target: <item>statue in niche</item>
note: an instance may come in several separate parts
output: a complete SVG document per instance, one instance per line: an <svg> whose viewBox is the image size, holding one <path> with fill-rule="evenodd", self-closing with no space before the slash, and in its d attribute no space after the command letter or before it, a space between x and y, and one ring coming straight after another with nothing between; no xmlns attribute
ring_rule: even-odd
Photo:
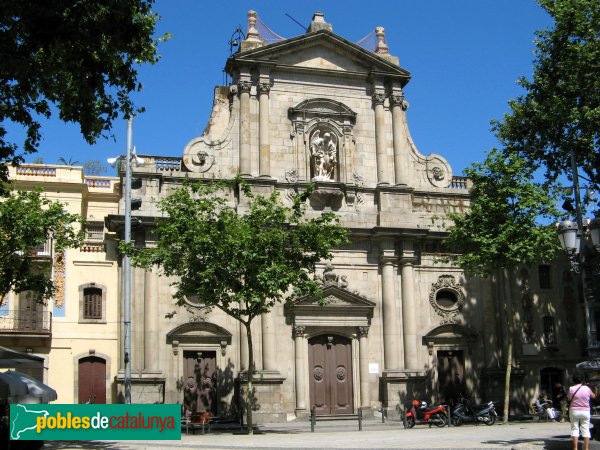
<svg viewBox="0 0 600 450"><path fill-rule="evenodd" d="M329 132L325 132L321 138L321 130L317 130L313 133L310 145L311 156L313 164L313 180L318 181L329 181L333 180L334 171L337 161L337 147L335 139Z"/></svg>

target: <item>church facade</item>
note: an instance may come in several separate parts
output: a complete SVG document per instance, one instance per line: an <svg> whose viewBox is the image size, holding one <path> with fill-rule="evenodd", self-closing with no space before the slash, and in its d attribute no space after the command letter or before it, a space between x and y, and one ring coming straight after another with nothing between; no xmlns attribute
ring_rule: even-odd
<svg viewBox="0 0 600 450"><path fill-rule="evenodd" d="M408 103L403 92L411 76L389 52L382 27L375 30L376 46L368 50L337 35L321 13L315 14L306 34L268 44L256 29L256 13L249 12L247 33L238 50L225 63L231 83L215 88L212 112L205 132L188 143L180 158L145 155L148 164L134 168L134 176L142 180L132 193L143 201L135 213L134 238L138 246L153 245L155 219L161 215L155 204L187 180L211 181L243 176L256 193L278 192L286 202L310 183L314 184L307 215L333 210L350 230L351 242L335 250L333 261L323 261L317 274L322 282L326 306L319 306L316 298L300 298L277 306L254 323L256 374L257 421L285 421L308 414L313 405L322 414L385 410L391 416L412 398L449 402L461 392L485 400L502 400L506 348L510 341L514 344L513 394L515 410L524 410L537 391L565 378L582 356L584 318L577 284L566 266L557 263L523 268L506 279L467 278L459 268L443 260L448 213L465 211L469 205L469 180L455 175L443 155L421 153L411 138L407 123ZM132 269L132 401L180 403L189 411L211 411L218 416L234 416L239 408L240 381L244 379L248 351L244 330L235 319L191 296L173 319L164 318L174 307L172 289L159 270ZM117 214L106 216L108 230L122 232L123 198ZM245 204L233 191L228 199L243 213ZM123 371L117 377L117 390L122 391ZM509 309L502 302L503 297L512 299Z"/></svg>

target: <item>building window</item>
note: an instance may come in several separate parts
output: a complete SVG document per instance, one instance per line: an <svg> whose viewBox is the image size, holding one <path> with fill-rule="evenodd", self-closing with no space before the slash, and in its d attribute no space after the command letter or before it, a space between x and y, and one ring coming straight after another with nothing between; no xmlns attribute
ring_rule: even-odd
<svg viewBox="0 0 600 450"><path fill-rule="evenodd" d="M102 290L97 288L86 288L83 293L84 299L84 306L83 319L102 319Z"/></svg>
<svg viewBox="0 0 600 450"><path fill-rule="evenodd" d="M538 267L539 285L540 289L549 289L552 287L551 282L551 265L539 265Z"/></svg>
<svg viewBox="0 0 600 450"><path fill-rule="evenodd" d="M554 317L550 316L544 316L543 319L544 344L544 345L549 346L557 344L556 336L555 323Z"/></svg>
<svg viewBox="0 0 600 450"><path fill-rule="evenodd" d="M85 242L104 242L104 224L101 222L88 222L85 226Z"/></svg>
<svg viewBox="0 0 600 450"><path fill-rule="evenodd" d="M80 308L79 319L80 323L106 323L106 288L103 286L96 283L88 283L79 287L79 304Z"/></svg>

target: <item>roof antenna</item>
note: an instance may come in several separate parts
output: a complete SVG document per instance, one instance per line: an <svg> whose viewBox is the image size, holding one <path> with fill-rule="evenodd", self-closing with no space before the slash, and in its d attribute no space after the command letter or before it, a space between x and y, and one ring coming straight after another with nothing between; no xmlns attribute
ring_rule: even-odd
<svg viewBox="0 0 600 450"><path fill-rule="evenodd" d="M285 15L301 27L302 27L303 30L306 31L308 27L307 27L303 25L291 16L289 14L285 13Z"/></svg>

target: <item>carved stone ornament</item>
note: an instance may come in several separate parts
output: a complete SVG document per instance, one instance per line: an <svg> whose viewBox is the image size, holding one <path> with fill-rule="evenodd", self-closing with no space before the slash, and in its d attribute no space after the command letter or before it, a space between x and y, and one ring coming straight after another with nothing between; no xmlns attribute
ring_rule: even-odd
<svg viewBox="0 0 600 450"><path fill-rule="evenodd" d="M465 303L465 295L462 286L457 283L454 276L450 275L441 275L436 283L433 284L430 291L429 300L431 305L436 312L442 319L440 324L457 323L460 317L461 311Z"/></svg>
<svg viewBox="0 0 600 450"><path fill-rule="evenodd" d="M244 93L250 93L252 84L250 81L240 81L238 84L238 91L240 95Z"/></svg>
<svg viewBox="0 0 600 450"><path fill-rule="evenodd" d="M333 285L347 290L349 283L346 275L338 275L335 271L335 267L331 263L327 263L323 271L322 275L315 275L315 279L319 281L323 287ZM338 304L341 300L333 297L330 303L333 304L337 301ZM324 300L328 301L329 297Z"/></svg>
<svg viewBox="0 0 600 450"><path fill-rule="evenodd" d="M299 326L295 326L293 332L294 330L294 337L303 337L305 332L305 326L297 325Z"/></svg>
<svg viewBox="0 0 600 450"><path fill-rule="evenodd" d="M409 103L405 100L404 95L405 94L395 94L397 95L392 95L389 97L391 106L400 106L403 111L407 110L409 106Z"/></svg>
<svg viewBox="0 0 600 450"><path fill-rule="evenodd" d="M298 180L298 175L296 170L294 169L290 169L285 171L285 179L290 183L296 183Z"/></svg>
<svg viewBox="0 0 600 450"><path fill-rule="evenodd" d="M358 334L359 338L364 337L368 337L369 327L367 326L359 326L358 329Z"/></svg>
<svg viewBox="0 0 600 450"><path fill-rule="evenodd" d="M204 322L208 321L208 317L212 309L211 307L201 306L194 306L187 303L184 306L186 310L190 315L189 322Z"/></svg>
<svg viewBox="0 0 600 450"><path fill-rule="evenodd" d="M385 94L382 92L376 92L372 94L372 100L374 105L383 105L383 104L385 100Z"/></svg>
<svg viewBox="0 0 600 450"><path fill-rule="evenodd" d="M431 155L426 160L426 171L429 182L436 187L448 187L452 181L452 175L450 167L446 161L441 157L437 155Z"/></svg>
<svg viewBox="0 0 600 450"><path fill-rule="evenodd" d="M66 255L64 250L56 253L54 260L54 283L55 289L54 298L55 304L58 308L62 307L64 303L65 291L65 261Z"/></svg>
<svg viewBox="0 0 600 450"><path fill-rule="evenodd" d="M269 93L271 89L271 84L268 82L262 82L258 84L257 87L259 94L269 94Z"/></svg>

